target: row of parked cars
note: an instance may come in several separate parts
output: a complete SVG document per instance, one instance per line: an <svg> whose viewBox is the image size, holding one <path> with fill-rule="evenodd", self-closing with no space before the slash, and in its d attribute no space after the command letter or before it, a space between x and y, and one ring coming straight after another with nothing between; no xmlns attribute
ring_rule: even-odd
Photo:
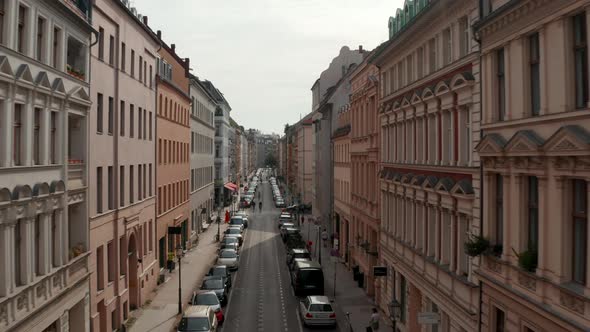
<svg viewBox="0 0 590 332"><path fill-rule="evenodd" d="M273 199L277 208L282 208L286 206L286 204L284 198L283 198L279 187L277 181L275 177L270 177L270 182L272 189L273 195Z"/></svg>
<svg viewBox="0 0 590 332"><path fill-rule="evenodd" d="M281 237L286 247L287 253L286 260L294 293L299 299L298 313L303 325L324 326L335 326L337 321L335 312L327 296L324 295L324 276L322 267L318 262L313 261L307 245L300 234L300 229L295 225L295 221L292 214L283 211L278 218L278 225Z"/></svg>
<svg viewBox="0 0 590 332"><path fill-rule="evenodd" d="M244 231L248 226L248 215L243 211L238 211L231 217L228 228L224 231L224 236L220 243L217 260L214 266L210 268L199 289L195 290L187 308L184 313L178 326L177 331L187 332L193 331L216 332L225 319L223 309L227 304L232 284L232 271L236 271L239 266L239 255L240 249L243 244Z"/></svg>
<svg viewBox="0 0 590 332"><path fill-rule="evenodd" d="M260 181L260 180L259 176L254 175L252 179L248 184L248 185L244 187L244 192L242 196L241 195L240 206L242 208L246 208L250 207L254 199L258 185Z"/></svg>

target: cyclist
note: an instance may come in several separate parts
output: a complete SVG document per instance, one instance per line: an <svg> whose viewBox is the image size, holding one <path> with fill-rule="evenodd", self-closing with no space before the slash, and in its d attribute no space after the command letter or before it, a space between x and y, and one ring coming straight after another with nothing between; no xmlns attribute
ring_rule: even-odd
<svg viewBox="0 0 590 332"><path fill-rule="evenodd" d="M253 212L255 212L256 205L254 200L252 200L251 204Z"/></svg>
<svg viewBox="0 0 590 332"><path fill-rule="evenodd" d="M261 213L262 209L262 201L260 201L259 204L259 210Z"/></svg>

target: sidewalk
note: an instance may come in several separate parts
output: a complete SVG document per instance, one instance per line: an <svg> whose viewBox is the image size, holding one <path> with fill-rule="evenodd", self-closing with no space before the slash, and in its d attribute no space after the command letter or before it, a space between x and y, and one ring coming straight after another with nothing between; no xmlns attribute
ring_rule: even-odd
<svg viewBox="0 0 590 332"><path fill-rule="evenodd" d="M132 318L130 320L136 319L129 329L131 331L143 332L152 331L171 331L177 324L180 318L178 314L178 267L173 272L167 275L166 282L158 286L155 291L156 293L150 304L143 307L131 313ZM194 290L199 287L204 276L216 259L218 246L214 239L217 232L217 225L212 222L208 231L201 233L198 245L189 251L182 260L182 305L184 310L187 305ZM220 230L221 234L228 226L222 222Z"/></svg>
<svg viewBox="0 0 590 332"><path fill-rule="evenodd" d="M316 226L306 218L305 224L300 228L304 239L308 240L308 235L313 243L312 250L312 256L315 261L319 260L316 253L318 244L321 246L321 263L324 274L325 295L331 299L335 299L334 305L337 315L344 318L346 312L350 313L350 320L352 328L354 332L364 332L368 324L372 312L372 308L375 307L374 301L368 297L362 288L359 288L357 283L353 279L352 272L339 260L335 264L330 256L330 248L325 248L317 242L318 236ZM390 329L386 324L385 319L381 316L380 326L380 330L386 330ZM347 325L346 319L340 320L339 318L340 329L344 331ZM334 298L334 283L336 283L336 293ZM336 276L333 274L336 266Z"/></svg>

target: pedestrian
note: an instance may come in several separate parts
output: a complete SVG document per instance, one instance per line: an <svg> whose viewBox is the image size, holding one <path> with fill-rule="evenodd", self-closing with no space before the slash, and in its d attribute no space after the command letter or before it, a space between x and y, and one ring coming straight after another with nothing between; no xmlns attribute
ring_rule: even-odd
<svg viewBox="0 0 590 332"><path fill-rule="evenodd" d="M323 240L324 248L328 247L327 246L328 234L326 230L326 228L324 228L321 234L322 240Z"/></svg>
<svg viewBox="0 0 590 332"><path fill-rule="evenodd" d="M259 210L261 213L262 209L262 201L260 201L259 204Z"/></svg>
<svg viewBox="0 0 590 332"><path fill-rule="evenodd" d="M252 211L255 212L256 205L254 200L251 201Z"/></svg>
<svg viewBox="0 0 590 332"><path fill-rule="evenodd" d="M305 220L304 216L301 216L301 224L304 225Z"/></svg>
<svg viewBox="0 0 590 332"><path fill-rule="evenodd" d="M372 313L369 321L369 325L366 329L367 332L375 331L379 331L379 325L380 317L378 313L377 308L372 308Z"/></svg>

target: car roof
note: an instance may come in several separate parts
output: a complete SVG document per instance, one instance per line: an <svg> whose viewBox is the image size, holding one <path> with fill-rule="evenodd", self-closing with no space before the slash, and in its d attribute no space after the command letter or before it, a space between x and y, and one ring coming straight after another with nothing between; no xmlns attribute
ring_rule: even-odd
<svg viewBox="0 0 590 332"><path fill-rule="evenodd" d="M201 295L206 294L213 295L217 296L216 295L215 291L211 290L196 290L194 293L194 295Z"/></svg>
<svg viewBox="0 0 590 332"><path fill-rule="evenodd" d="M330 304L329 298L326 296L308 296L308 298L311 304Z"/></svg>
<svg viewBox="0 0 590 332"><path fill-rule="evenodd" d="M298 248L294 248L290 250L294 253L309 253L307 249Z"/></svg>
<svg viewBox="0 0 590 332"><path fill-rule="evenodd" d="M300 269L309 268L313 268L322 269L321 265L317 262L313 261L297 261L297 265Z"/></svg>
<svg viewBox="0 0 590 332"><path fill-rule="evenodd" d="M205 276L203 279L203 281L207 280L216 279L223 280L222 277L223 276Z"/></svg>
<svg viewBox="0 0 590 332"><path fill-rule="evenodd" d="M225 265L215 265L210 268L212 269L227 269L227 266Z"/></svg>
<svg viewBox="0 0 590 332"><path fill-rule="evenodd" d="M183 315L183 317L207 317L208 319L210 307L205 305L197 305L191 306L193 305L189 306L188 306Z"/></svg>
<svg viewBox="0 0 590 332"><path fill-rule="evenodd" d="M236 253L238 252L236 250L227 248L228 249L223 249L219 252L232 251Z"/></svg>

